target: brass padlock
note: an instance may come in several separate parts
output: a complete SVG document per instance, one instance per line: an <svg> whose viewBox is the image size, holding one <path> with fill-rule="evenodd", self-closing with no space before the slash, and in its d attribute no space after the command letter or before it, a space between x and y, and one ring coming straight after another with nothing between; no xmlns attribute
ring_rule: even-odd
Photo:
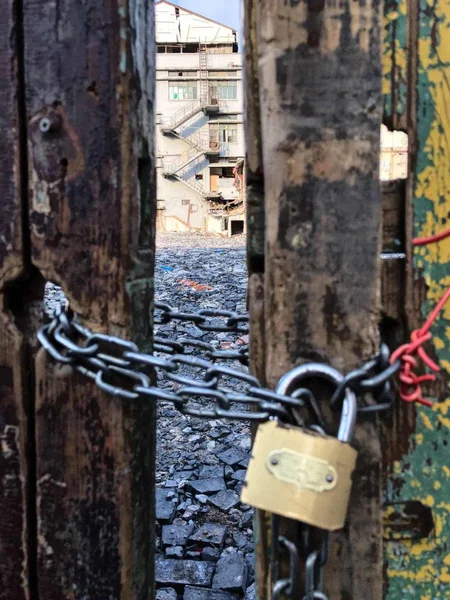
<svg viewBox="0 0 450 600"><path fill-rule="evenodd" d="M348 443L352 438L357 409L356 396L347 389L343 407L343 414L337 439L323 434L274 421L270 421L259 426L256 436L241 498L242 502L258 508L330 531L343 528L346 516L357 453ZM339 372L325 365L311 363L294 369L280 381L276 391L287 395L293 391L292 387L305 377L324 377L337 385L342 381L343 377Z"/></svg>

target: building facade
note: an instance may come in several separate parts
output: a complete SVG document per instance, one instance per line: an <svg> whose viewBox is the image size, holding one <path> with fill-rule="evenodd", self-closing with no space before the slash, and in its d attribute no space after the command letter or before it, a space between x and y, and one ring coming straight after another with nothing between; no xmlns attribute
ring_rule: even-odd
<svg viewBox="0 0 450 600"><path fill-rule="evenodd" d="M157 55L156 68L156 122L158 229L165 231L209 231L225 235L245 232L245 215L243 96L242 56L238 51L237 31L166 1L155 2Z"/></svg>

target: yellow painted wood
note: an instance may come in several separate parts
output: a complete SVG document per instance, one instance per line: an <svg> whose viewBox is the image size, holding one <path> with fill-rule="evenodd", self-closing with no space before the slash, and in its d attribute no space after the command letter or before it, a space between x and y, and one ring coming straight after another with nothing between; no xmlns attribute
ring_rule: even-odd
<svg viewBox="0 0 450 600"><path fill-rule="evenodd" d="M388 581L387 600L436 600L450 597L450 399L445 391L436 400L433 408L417 407L415 429L409 440L409 452L393 466L386 493L388 503L417 501L430 508L435 527L428 537L415 540L391 540L386 543L385 553ZM411 122L417 126L410 128L410 146L413 150L412 192L413 236L429 236L450 227L450 0L420 0L411 7L410 23L413 28L417 22L417 84L411 87ZM414 250L414 294L422 299L420 321L424 321L432 308L450 284L450 239ZM443 369L442 377L447 380L450 373L450 304L448 304L432 328L433 337L427 347L436 357ZM389 55L384 53L384 73L389 72ZM385 82L384 92L388 93L390 89ZM427 292L419 296L424 286ZM446 389L441 384L436 389Z"/></svg>

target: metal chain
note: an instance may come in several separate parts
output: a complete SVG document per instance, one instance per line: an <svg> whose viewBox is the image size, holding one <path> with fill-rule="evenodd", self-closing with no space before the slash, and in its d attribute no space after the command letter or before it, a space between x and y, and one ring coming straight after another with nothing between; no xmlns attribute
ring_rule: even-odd
<svg viewBox="0 0 450 600"><path fill-rule="evenodd" d="M329 600L324 591L324 585L323 570L328 560L329 550L329 533L299 522L300 531L292 530L292 535L297 538L294 542L279 534L280 516L272 515L272 562L271 571L274 581L272 588L272 600L278 600L283 597L296 600ZM279 577L280 552L288 555L289 573L288 577L284 578ZM303 594L300 589L300 576L299 567L303 562L305 573Z"/></svg>
<svg viewBox="0 0 450 600"><path fill-rule="evenodd" d="M38 339L42 345L57 362L70 365L77 371L93 380L100 389L117 397L132 400L142 397L170 401L183 414L203 418L226 418L249 421L263 422L275 417L290 423L295 422L292 410L301 410L306 403L299 392L296 398L281 395L261 386L256 378L247 373L216 362L220 360L245 360L245 351L236 353L222 352L209 345L205 346L196 340L167 340L159 337L156 344L157 354L141 353L135 344L115 336L94 333L80 325L72 313L60 310L50 323L42 327L38 333ZM173 384L171 390L152 385L149 376L149 367L164 375ZM188 349L207 350L202 357L185 354ZM242 332L240 319L235 321L234 331ZM253 407L255 412L242 411L242 405ZM214 405L208 408L202 407L206 401ZM309 399L310 392L305 389L305 397ZM191 374L192 370L196 371L195 379ZM223 325L218 325L219 330L223 332ZM214 326L209 322L208 331Z"/></svg>
<svg viewBox="0 0 450 600"><path fill-rule="evenodd" d="M174 320L194 323L200 329L204 331L225 332L235 332L246 335L249 331L249 316L236 313L237 312L215 309L200 309L199 311L191 313L179 311L167 304L163 303L155 303L154 324L164 324Z"/></svg>
<svg viewBox="0 0 450 600"><path fill-rule="evenodd" d="M253 375L222 363L233 360L244 366L248 365L248 345L244 344L239 350L221 350L204 341L182 337L174 340L160 336L154 337L153 354L141 353L135 343L110 335L95 333L82 326L71 311L66 307L57 309L50 323L43 326L38 333L39 342L57 362L69 365L78 372L94 381L99 388L108 393L127 400L146 398L171 402L183 414L201 418L227 418L261 423L275 417L285 423L301 424L325 434L324 420L319 406L310 390L305 388L298 389L291 395L284 395L263 387ZM274 582L272 600L285 596L293 600L299 598L299 547L305 564L305 588L302 600L328 600L323 590L322 571L328 556L328 534L302 523L302 540L297 544L277 534L278 517L273 516L273 539L277 541L276 547L272 549ZM380 411L391 407L393 399L390 380L400 367L399 363L389 364L389 350L383 343L379 354L360 368L348 374L336 389L329 405L340 411L347 389L354 391L364 401L357 410L361 413ZM190 322L203 331L248 334L249 317L230 311L205 309L192 313L180 311L164 303L156 303L154 324L166 324L173 321ZM278 579L278 555L281 550L289 553L290 575L285 579ZM153 385L149 376L152 367L163 385ZM304 415L309 421L299 421L299 414ZM317 538L322 540L317 550ZM252 411L243 410L251 406Z"/></svg>
<svg viewBox="0 0 450 600"><path fill-rule="evenodd" d="M296 390L294 396L286 396L262 387L256 378L249 374L216 362L226 360L237 360L244 364L248 359L248 350L236 351L221 351L206 343L189 339L169 340L158 336L155 346L158 355L142 353L134 343L111 335L94 333L80 325L71 311L60 309L49 324L42 327L38 334L39 341L55 360L64 364L70 364L74 369L93 380L100 389L115 396L127 399L136 399L140 396L172 402L182 413L201 418L226 418L259 422L263 422L273 417L289 423L298 423L296 416L305 406L309 413L315 412L315 421L322 425L313 396L308 389ZM227 311L212 311L208 309L197 313L178 312L168 305L158 304L157 309L161 311L158 322L166 323L174 319L193 322L198 326L209 331L233 331L243 334L243 324L248 317ZM381 379L384 385L384 372L371 376L381 361L379 357L367 364L371 368L364 369L366 380L358 379L360 387L366 392L379 392ZM152 385L148 373L149 366L166 376L176 390L163 389ZM190 349L203 351L203 357L191 356L185 352ZM371 410L384 409L386 403L372 405ZM201 408L206 399L215 405L211 408ZM254 413L242 410L243 405L255 408ZM185 370L196 370L195 379ZM214 319L222 319L222 323L214 324ZM387 368L390 378L392 369ZM351 374L346 378L351 382ZM198 315L201 321L195 322Z"/></svg>

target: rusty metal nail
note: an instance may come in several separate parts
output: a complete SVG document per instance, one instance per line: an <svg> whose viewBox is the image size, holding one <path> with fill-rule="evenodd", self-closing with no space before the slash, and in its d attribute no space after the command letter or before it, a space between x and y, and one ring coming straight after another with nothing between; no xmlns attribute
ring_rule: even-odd
<svg viewBox="0 0 450 600"><path fill-rule="evenodd" d="M51 130L52 126L52 122L51 121L48 117L45 117L40 120L39 124L39 128L42 133L47 133Z"/></svg>

